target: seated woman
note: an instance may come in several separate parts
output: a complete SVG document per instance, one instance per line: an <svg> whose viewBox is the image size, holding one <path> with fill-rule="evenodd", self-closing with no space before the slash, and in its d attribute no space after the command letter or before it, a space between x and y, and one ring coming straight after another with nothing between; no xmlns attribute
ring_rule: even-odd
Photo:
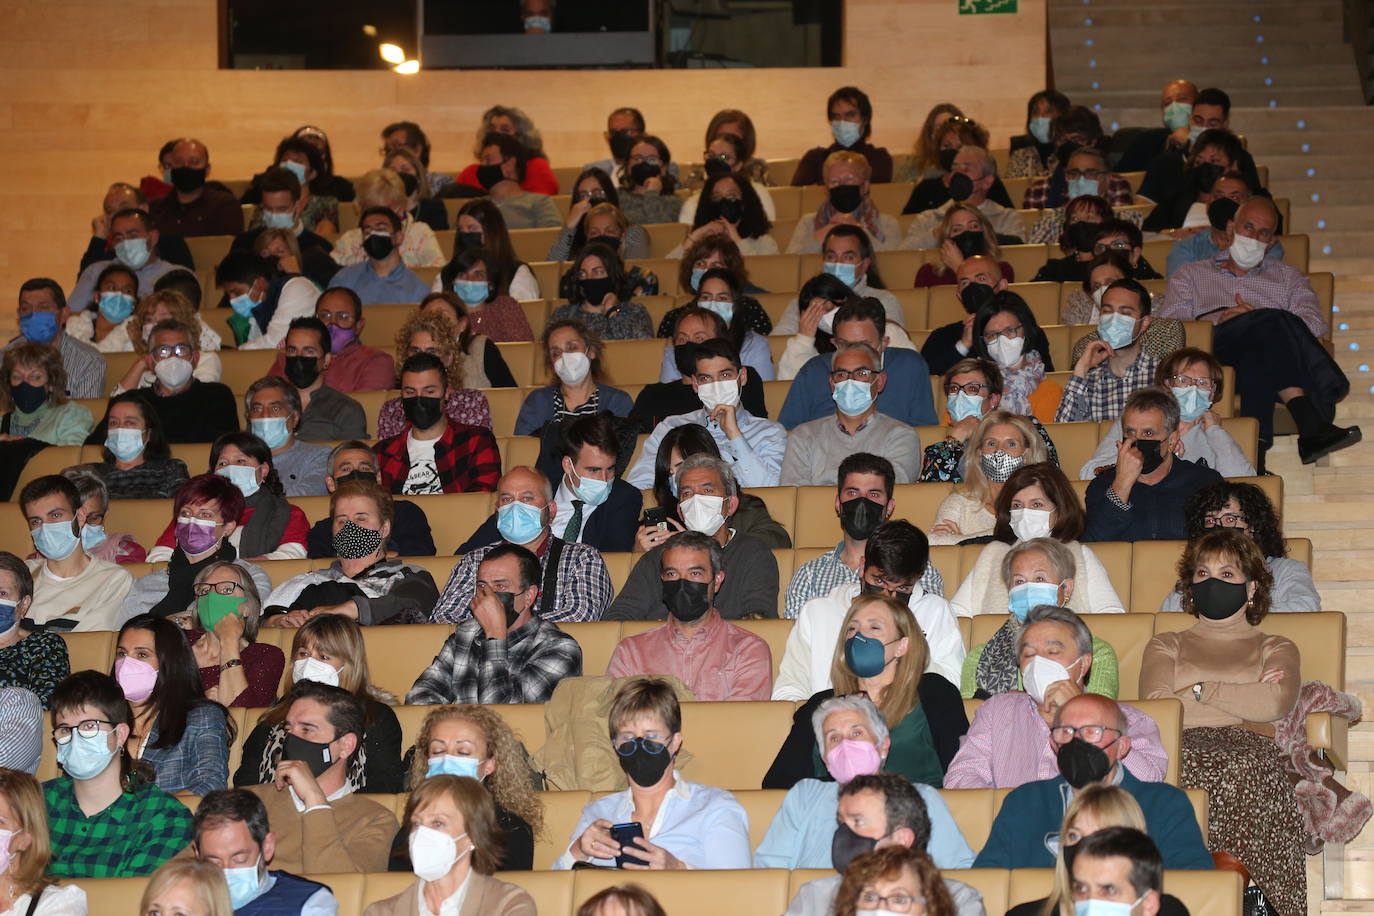
<svg viewBox="0 0 1374 916"><path fill-rule="evenodd" d="M480 388L491 387L488 371L505 371L510 383L499 387L514 387L514 381L495 344L484 336L471 333L464 317L459 321L454 318L465 311L454 293L432 293L424 299L419 309L411 313L396 335L396 366L400 366L412 356L424 352L438 357L448 372L448 392L442 407L451 422L492 428L490 405ZM400 397L393 397L384 402L378 413L377 434L379 439L401 434L407 423ZM486 361L493 357L500 361L499 365Z"/></svg>
<svg viewBox="0 0 1374 916"><path fill-rule="evenodd" d="M401 728L391 706L398 702L396 697L371 684L362 632L355 621L338 613L314 616L296 631L291 648L292 668L279 694L288 698L296 682L310 680L347 690L362 702L366 713L363 752L354 756L346 779L354 791L373 793L397 793L404 790L404 778L401 757ZM288 701L283 700L264 712L244 742L241 763L233 775L233 786L238 787L271 783L285 744Z"/></svg>
<svg viewBox="0 0 1374 916"><path fill-rule="evenodd" d="M222 336L206 322L199 311L200 302L193 302L175 289L161 289L139 300L126 327L129 345L119 348L124 351L131 350L137 355L113 390L114 394L154 385L156 378L145 362L151 330L161 321L171 319L181 321L188 328L199 328L199 357L192 372L193 378L206 382L220 382L222 368L219 353L222 346Z"/></svg>
<svg viewBox="0 0 1374 916"><path fill-rule="evenodd" d="M691 231L681 243L668 254L668 258L681 258L692 245L709 235L726 235L734 242L745 256L778 254L778 246L771 233L772 223L765 212L761 201L748 179L741 175L726 173L708 178L700 193L703 201L696 209Z"/></svg>
<svg viewBox="0 0 1374 916"><path fill-rule="evenodd" d="M999 242L991 224L985 221L982 214L974 207L960 204L950 207L934 231L935 242L940 254L941 264L925 263L918 269L914 282L916 288L943 285L952 285L957 282L956 271L965 258L983 255L997 260L1003 277L1008 284L1014 282L1014 267L1003 260Z"/></svg>
<svg viewBox="0 0 1374 916"><path fill-rule="evenodd" d="M577 281L569 296L569 302L553 310L550 316L550 322L568 318L577 318L606 340L650 338L654 335L652 322L644 306L629 300L631 293L624 265L619 255L607 245L597 242L585 245L572 265L570 273Z"/></svg>
<svg viewBox="0 0 1374 916"><path fill-rule="evenodd" d="M1143 228L1153 232L1164 232L1191 225L1206 225L1206 208L1215 178L1228 173L1238 174L1255 188L1260 188L1259 177L1241 139L1229 130L1217 128L1204 131L1193 140L1180 167L1177 156L1167 169L1152 168L1142 189L1158 195L1158 204L1145 220Z"/></svg>
<svg viewBox="0 0 1374 916"><path fill-rule="evenodd" d="M456 251L454 257L440 272L439 277L442 291L455 293L466 308L468 323L473 329L473 334L483 334L493 341L502 342L530 341L534 337L524 310L516 300L498 292L503 284L494 254L486 249L478 247L467 247Z"/></svg>
<svg viewBox="0 0 1374 916"><path fill-rule="evenodd" d="M474 150L474 157L480 160L482 147L487 136L493 132L507 135L515 139L525 149L527 156L525 177L521 184L522 189L538 194L553 195L559 194L559 184L543 148L542 136L528 115L522 109L512 106L494 105L484 112L477 128ZM479 165L473 163L464 168L454 180L474 188L482 187L478 174Z"/></svg>
<svg viewBox="0 0 1374 916"><path fill-rule="evenodd" d="M1070 109L1070 101L1064 94L1054 90L1041 90L1031 96L1027 105L1026 135L1011 137L1011 154L1004 175L1009 178L1034 178L1049 175L1058 165L1052 127L1055 118Z"/></svg>
<svg viewBox="0 0 1374 916"><path fill-rule="evenodd" d="M1182 702L1184 725L1179 785L1207 790L1209 819L1208 848L1236 856L1277 913L1304 913L1306 892L1303 820L1284 763L1284 756L1273 738L1256 732L1254 723L1277 723L1294 708L1302 682L1299 652L1292 640L1264 633L1258 627L1272 608L1272 577L1255 541L1237 530L1216 530L1188 543L1178 564L1178 592L1183 610L1199 619L1189 630L1156 634L1145 647L1140 678L1141 698L1174 698Z"/></svg>
<svg viewBox="0 0 1374 916"><path fill-rule="evenodd" d="M282 484L275 470L271 451L260 438L250 433L230 433L222 436L212 444L209 465L215 474L228 478L244 494L244 514L237 529L240 553L249 559L299 559L305 557L305 545L310 523L301 509L287 502Z"/></svg>
<svg viewBox="0 0 1374 916"><path fill-rule="evenodd" d="M633 882L608 887L587 898L575 912L575 916L666 916L666 911L653 895L641 886Z"/></svg>
<svg viewBox="0 0 1374 916"><path fill-rule="evenodd" d="M1126 252L1108 247L1100 253L1095 254L1087 267L1081 290L1073 290L1062 306L1060 312L1061 323L1071 325L1097 324L1100 319L1100 300L1107 287L1117 280L1132 277L1132 268ZM1150 325L1141 337L1142 350L1151 355L1163 357L1185 346L1183 324L1175 319L1165 319L1155 316ZM1072 356L1075 363L1094 334L1076 341Z"/></svg>
<svg viewBox="0 0 1374 916"><path fill-rule="evenodd" d="M43 788L31 774L3 768L0 772L0 807L5 811L6 851L6 881L0 891L0 912L8 916L87 916L88 904L85 890L74 884L60 884L46 874L53 855Z"/></svg>
<svg viewBox="0 0 1374 916"><path fill-rule="evenodd" d="M672 162L669 149L659 137L641 133L631 145L624 165L617 176L621 187L620 207L631 224L638 225L677 222L682 202L674 193L677 182L670 170Z"/></svg>
<svg viewBox="0 0 1374 916"><path fill-rule="evenodd" d="M753 140L747 140L733 132L719 130L713 118L708 130L708 138L701 166L692 166L683 185L694 190L693 194L685 200L679 215L679 222L692 226L702 195L701 188L712 178L733 173L743 175L754 187L766 217L771 221L776 219L776 207L766 186L770 183L766 161L753 157ZM749 127L751 137L753 132L752 122Z"/></svg>
<svg viewBox="0 0 1374 916"><path fill-rule="evenodd" d="M969 435L969 441L976 443L976 452L963 447L959 475L959 483L938 507L928 534L932 545L946 545L991 536L996 524L995 506L1008 478L1021 466L1048 460L1046 446L1027 418L996 408L985 413Z"/></svg>
<svg viewBox="0 0 1374 916"><path fill-rule="evenodd" d="M1280 518L1264 491L1252 484L1223 480L1203 488L1190 496L1186 504L1187 531L1190 542L1198 540L1208 532L1224 528L1243 532L1249 535L1265 558L1265 565L1271 575L1271 610L1277 612L1316 612L1321 610L1321 600L1308 565L1288 556ZM1181 594L1175 589L1162 602L1159 612L1176 612L1182 610Z"/></svg>
<svg viewBox="0 0 1374 916"><path fill-rule="evenodd" d="M975 646L965 658L961 680L961 695L966 698L985 699L990 696L1015 690L1020 686L1022 659L1018 657L1019 638L1026 624L1040 606L1049 605L1067 609L1073 596L1077 568L1072 550L1063 543L1050 537L1038 537L1016 543L1001 558L1002 579L1008 595L1008 619L987 642ZM1085 690L1116 699L1119 689L1117 656L1112 645L1094 636L1092 659Z"/></svg>
<svg viewBox="0 0 1374 916"><path fill-rule="evenodd" d="M1233 437L1221 426L1221 418L1211 409L1225 394L1221 364L1209 352L1191 347L1178 350L1166 357L1156 368L1155 385L1172 393L1180 408L1179 430L1181 437L1176 454L1179 458L1215 470L1224 477L1246 477L1255 475L1256 470ZM1079 471L1079 480L1091 480L1099 472L1116 464L1118 447L1122 440L1121 421L1118 416L1109 428L1093 455Z"/></svg>
<svg viewBox="0 0 1374 916"><path fill-rule="evenodd" d="M445 260L434 232L429 225L414 218L409 211L409 200L403 181L396 172L388 168L378 168L365 173L356 183L357 202L360 213L374 207L382 207L393 211L401 221L403 238L397 249L406 267L441 267ZM345 231L336 238L331 256L340 266L347 266L362 262L367 256L362 246L362 228L356 227Z"/></svg>
<svg viewBox="0 0 1374 916"><path fill-rule="evenodd" d="M947 431L945 440L926 446L918 482L947 481L958 483L963 480L963 458L966 444L984 416L1000 406L1003 386L1002 375L996 364L984 359L968 358L955 363L944 375L941 386L947 395L945 417ZM1033 416L1027 418L1035 428L1046 447L1046 460L1058 466L1057 450L1046 428Z"/></svg>
<svg viewBox="0 0 1374 916"><path fill-rule="evenodd" d="M1009 289L996 294L975 312L972 330L973 346L969 356L994 361L1003 373L1002 409L1017 414L1036 417L1043 423L1052 423L1063 394L1063 386L1045 376L1055 370L1050 355L1028 346L1028 342L1042 338L1039 325L1025 300Z"/></svg>
<svg viewBox="0 0 1374 916"><path fill-rule="evenodd" d="M0 395L0 443L29 439L41 444L38 448L48 445L63 446L82 445L94 423L90 410L67 397L67 377L61 356L56 347L25 341L6 349L0 364L0 376L5 380Z"/></svg>
<svg viewBox="0 0 1374 916"><path fill-rule="evenodd" d="M789 339L778 361L777 376L782 379L792 379L811 358L822 353L833 353L835 349L832 336L834 314L841 306L858 304L860 297L849 285L832 273L824 272L807 280L799 292L796 304L796 330ZM793 316L784 311L780 326Z"/></svg>
<svg viewBox="0 0 1374 916"><path fill-rule="evenodd" d="M382 162L382 167L395 171L400 177L407 195L408 212L415 220L425 223L436 232L449 230L449 225L446 208L441 200L434 196L426 167L419 157L406 148L395 148L387 153Z"/></svg>
<svg viewBox="0 0 1374 916"><path fill-rule="evenodd" d="M950 892L938 870L924 850L895 845L864 853L851 861L836 892L833 916L861 916L866 913L885 912L878 907L893 907L895 912L901 910L901 901L908 901L904 907L919 906L926 916L954 916L958 912Z"/></svg>
<svg viewBox="0 0 1374 916"><path fill-rule="evenodd" d="M179 858L167 862L155 871L145 885L137 912L146 916L158 916L175 913L179 916L228 916L232 911L232 900L228 892L224 871L211 862L189 857Z"/></svg>
<svg viewBox="0 0 1374 916"><path fill-rule="evenodd" d="M264 626L298 628L310 619L323 614L341 614L363 625L426 622L439 594L429 571L386 556L395 516L392 496L373 480L364 478L340 482L329 498L335 560L328 567L292 576L271 592L264 604Z"/></svg>
<svg viewBox="0 0 1374 916"><path fill-rule="evenodd" d="M33 603L33 579L26 563L16 555L0 550L0 628L0 688L22 688L35 694L46 709L54 689L70 672L70 664L65 642L54 630L26 630L21 625Z"/></svg>
<svg viewBox="0 0 1374 916"><path fill-rule="evenodd" d="M172 457L163 429L160 414L153 408L145 392L134 390L109 398L105 415L86 440L87 445L101 445L103 461L92 466L103 477L110 499L172 498L189 477L184 461Z"/></svg>
<svg viewBox="0 0 1374 916"><path fill-rule="evenodd" d="M1088 266L1094 256L1094 248L1099 225L1113 218L1112 209L1103 198L1093 195L1084 195L1073 199L1065 206L1062 230L1057 239L1058 246L1065 256L1047 261L1033 277L1033 281L1080 282L1086 278Z"/></svg>
<svg viewBox="0 0 1374 916"><path fill-rule="evenodd" d="M916 349L904 329L906 319L902 302L886 288L877 263L874 244L864 228L851 225L837 225L828 229L821 244L822 272L840 279L856 297L877 299L883 306L887 323L888 347ZM801 297L789 302L780 316L774 334L796 334L801 332ZM811 316L828 335L834 316L824 314Z"/></svg>
<svg viewBox="0 0 1374 916"><path fill-rule="evenodd" d="M144 761L155 770L157 786L165 792L200 796L225 787L228 777L227 760L234 729L223 706L204 698L195 657L181 630L168 619L145 614L133 617L123 625L118 634L112 671L134 713L133 729L123 748L132 759Z"/></svg>
<svg viewBox="0 0 1374 916"><path fill-rule="evenodd" d="M87 514L81 533L83 550L90 555L114 563L128 564L145 562L146 550L137 542L132 534L107 532L104 524L110 501L110 496L103 479L92 465L76 465L62 470L61 475L75 485Z"/></svg>
<svg viewBox="0 0 1374 916"><path fill-rule="evenodd" d="M564 226L550 246L548 260L563 261L568 259L594 236L588 218L593 210L606 203L620 212L620 194L610 176L602 168L586 168L574 182L569 211ZM639 225L630 226L626 220L621 244L622 254L627 260L648 258L650 254L648 233ZM599 211L596 228L604 227L606 211Z"/></svg>
<svg viewBox="0 0 1374 916"><path fill-rule="evenodd" d="M913 152L895 168L892 182L917 182L929 178L938 178L944 173L940 166L935 134L952 117L964 117L962 110L952 103L938 103L929 110L918 133Z"/></svg>
<svg viewBox="0 0 1374 916"><path fill-rule="evenodd" d="M304 274L303 263L306 259L298 240L290 229L267 228L261 231L252 244L252 249L255 254L271 262L277 272L287 274ZM328 274L308 277L320 285L327 285L327 282L339 268L330 258L326 257Z"/></svg>
<svg viewBox="0 0 1374 916"><path fill-rule="evenodd" d="M749 329L765 337L773 331L772 320L754 295L765 291L750 282L748 270L738 246L728 236L717 234L706 236L688 246L682 257L678 274L679 287L683 294L695 293L705 272L714 268L726 269L735 277L743 294L736 303L736 310ZM656 337L673 337L677 316L688 306L682 305L666 312L657 329Z"/></svg>
<svg viewBox="0 0 1374 916"><path fill-rule="evenodd" d="M327 134L321 129L312 125L303 125L290 136L305 140L320 154L322 167L315 178L310 181L311 189L314 194L333 197L341 202L354 201L356 194L353 183L347 179L334 173L332 150Z"/></svg>
<svg viewBox="0 0 1374 916"><path fill-rule="evenodd" d="M897 249L902 237L900 226L893 216L881 213L869 196L872 169L867 159L857 152L841 150L828 155L823 166L823 183L827 190L827 200L813 213L805 214L800 218L786 250L789 254L822 252L822 245L832 228L843 225L861 228L871 238L873 247L879 250Z"/></svg>
<svg viewBox="0 0 1374 916"><path fill-rule="evenodd" d="M268 166L254 177L250 186L240 197L240 204L255 206L253 216L246 228L253 229L266 225L261 207L262 193L259 183L268 170L277 166L290 170L300 182L300 199L299 220L304 229L315 234L334 236L339 230L338 202L353 197L339 198L328 192L333 188L321 187L320 179L327 174L325 157L312 141L298 136L288 136L279 142Z"/></svg>
<svg viewBox="0 0 1374 916"><path fill-rule="evenodd" d="M97 275L91 303L72 303L79 311L75 310L64 326L65 333L77 340L95 347L99 352L117 352L130 350L132 346L128 334L127 325L138 299L138 279L133 270L121 262L113 261Z"/></svg>
<svg viewBox="0 0 1374 916"><path fill-rule="evenodd" d="M1085 515L1081 500L1061 470L1051 464L1030 462L1009 475L995 501L995 522L992 541L986 545L950 602L957 616L970 616L983 613L1002 613L1011 600L1002 561L1013 545L1030 539L1050 537L1068 547L1073 556L1076 571L1073 593L1065 596L1066 606L1078 613L1124 613L1125 609L1104 567L1091 548L1078 540L1084 531Z"/></svg>
<svg viewBox="0 0 1374 916"><path fill-rule="evenodd" d="M483 248L493 253L499 275L498 294L507 295L518 301L527 301L542 298L538 282L529 266L517 257L505 220L501 212L490 200L481 198L468 201L457 211L454 254L463 248ZM442 291L441 280L436 278L434 291ZM495 328L487 334L503 334L502 328Z"/></svg>
<svg viewBox="0 0 1374 916"><path fill-rule="evenodd" d="M770 348L766 337L748 329L742 315L736 322L736 306L744 297L736 276L724 268L711 268L700 280L695 298L678 312L677 327L669 345L665 346L659 382L675 381L683 377L676 360L675 348L688 343L697 343L716 337L729 339L739 352L742 362L763 381L772 381L775 376ZM720 326L701 315L703 311L720 318Z"/></svg>
<svg viewBox="0 0 1374 916"><path fill-rule="evenodd" d="M629 788L600 798L584 808L567 849L552 867L567 870L577 861L610 868L622 856L651 870L680 869L742 869L751 867L747 814L728 791L685 781L673 764L683 742L680 705L673 688L664 679L647 678L628 681L613 698L608 718L610 739L620 765L628 777ZM623 847L612 838L611 826L631 822L640 823L643 835ZM669 802L669 793L676 793L678 802Z"/></svg>
<svg viewBox="0 0 1374 916"><path fill-rule="evenodd" d="M532 787L532 773L520 743L505 720L489 707L466 704L434 707L425 718L412 748L408 752L408 788L413 792L431 778L444 775L467 777L479 781L493 800L496 822L501 831L503 854L497 870L522 871L533 868L534 835L544 832L544 805ZM403 824L392 847L389 871L407 871L412 865L407 843L409 831Z"/></svg>
<svg viewBox="0 0 1374 916"><path fill-rule="evenodd" d="M492 798L475 779L451 775L436 775L415 787L408 798L401 830L408 835L407 845L412 869L418 880L394 896L372 903L367 909L368 916L404 916L419 912L416 901L422 901L426 913L467 912L496 916L532 916L536 912L533 898L522 888L490 877L503 864L502 831Z"/></svg>
<svg viewBox="0 0 1374 916"><path fill-rule="evenodd" d="M548 386L531 391L522 403L514 428L515 435L539 435L548 422L574 416L607 412L619 417L627 417L634 404L624 391L601 382L604 376L601 361L604 345L598 335L576 318L550 322L543 332L541 343L546 369L556 380Z"/></svg>
<svg viewBox="0 0 1374 916"><path fill-rule="evenodd" d="M826 699L862 692L882 711L892 742L885 769L939 789L946 769L959 747L959 738L968 731L968 723L958 690L941 675L926 671L929 650L921 629L908 605L884 594L860 594L849 607L835 651L831 671L832 688L815 694L794 713L792 729L763 780L763 788L790 788L803 778L822 778L827 774L811 717Z"/></svg>
<svg viewBox="0 0 1374 916"><path fill-rule="evenodd" d="M989 135L987 129L963 115L951 115L932 131L937 160L923 178L918 181L902 210L903 214L913 214L940 207L951 199L949 185L954 174L952 167L958 151L967 145L988 149ZM999 177L993 183L988 192L988 199L1008 209L1016 207Z"/></svg>

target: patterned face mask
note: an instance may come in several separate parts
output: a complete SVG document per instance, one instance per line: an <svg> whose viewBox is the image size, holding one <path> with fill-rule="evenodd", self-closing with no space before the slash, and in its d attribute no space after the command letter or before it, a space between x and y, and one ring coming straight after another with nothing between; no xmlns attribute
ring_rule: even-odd
<svg viewBox="0 0 1374 916"><path fill-rule="evenodd" d="M1000 449L990 454L981 454L979 459L982 470L990 482L1003 483L1010 477L1012 473L1023 465L1025 460L1024 454L1014 456Z"/></svg>
<svg viewBox="0 0 1374 916"><path fill-rule="evenodd" d="M333 536L333 545L337 556L342 559L359 559L377 553L381 546L382 536L380 531L366 528L349 519Z"/></svg>

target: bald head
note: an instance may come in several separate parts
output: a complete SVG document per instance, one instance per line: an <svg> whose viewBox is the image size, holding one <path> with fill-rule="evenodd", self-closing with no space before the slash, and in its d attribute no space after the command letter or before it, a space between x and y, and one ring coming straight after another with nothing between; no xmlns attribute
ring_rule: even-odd
<svg viewBox="0 0 1374 916"><path fill-rule="evenodd" d="M961 290L970 283L981 283L992 287L996 290L1002 290L1006 285L999 263L996 259L983 255L976 255L964 259L955 271L957 287Z"/></svg>
<svg viewBox="0 0 1374 916"><path fill-rule="evenodd" d="M1277 209L1271 200L1266 197L1257 195L1251 197L1240 205L1233 218L1230 229L1233 234L1244 236L1259 241L1267 246L1271 245L1277 234L1279 216Z"/></svg>
<svg viewBox="0 0 1374 916"><path fill-rule="evenodd" d="M1055 725L1104 725L1125 732L1127 725L1125 714L1114 700L1099 694L1085 693L1071 699L1058 710L1055 717Z"/></svg>
<svg viewBox="0 0 1374 916"><path fill-rule="evenodd" d="M208 149L201 141L191 138L184 138L177 143L173 149L170 158L170 162L173 168L181 167L194 168L207 168L209 164Z"/></svg>
<svg viewBox="0 0 1374 916"><path fill-rule="evenodd" d="M553 501L553 490L548 480L541 472L527 466L517 466L502 476L498 484L498 506L513 501L525 501L540 508Z"/></svg>
<svg viewBox="0 0 1374 916"><path fill-rule="evenodd" d="M1196 100L1198 93L1197 87L1191 81L1179 79L1171 81L1164 86L1161 93L1161 108L1166 107L1170 104L1176 102L1192 105Z"/></svg>

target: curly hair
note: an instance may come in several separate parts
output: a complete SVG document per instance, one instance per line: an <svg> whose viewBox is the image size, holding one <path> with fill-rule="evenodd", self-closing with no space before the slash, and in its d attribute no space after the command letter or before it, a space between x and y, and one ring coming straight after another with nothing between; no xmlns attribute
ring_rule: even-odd
<svg viewBox="0 0 1374 916"><path fill-rule="evenodd" d="M530 769L523 747L503 718L488 707L474 704L455 704L436 707L430 711L424 720L414 743L408 785L415 788L425 782L428 766L427 746L435 728L442 722L457 719L470 720L482 729L488 752L497 767L484 782L498 808L516 815L529 824L535 835L542 834L544 823L544 806L532 786Z"/></svg>
<svg viewBox="0 0 1374 916"><path fill-rule="evenodd" d="M1205 517L1208 513L1221 511L1231 499L1235 499L1246 522L1249 534L1266 558L1287 556L1287 548L1280 520L1274 507L1263 490L1252 484L1222 480L1201 488L1190 496L1185 503L1186 530L1189 540L1195 540L1213 529L1206 525Z"/></svg>
<svg viewBox="0 0 1374 916"><path fill-rule="evenodd" d="M936 128L935 123L938 117L943 114L961 117L965 116L959 107L951 103L939 103L932 107L926 116L918 134L917 142L914 150L915 160L914 165L919 172L938 164L938 148L935 134Z"/></svg>
<svg viewBox="0 0 1374 916"><path fill-rule="evenodd" d="M574 318L568 318L551 322L546 326L539 339L544 365L552 378L554 371L554 363L549 346L550 338L555 331L569 328L581 338L590 362L590 373L593 380L599 382L606 378L601 358L605 351L605 343L600 334L590 328L581 320Z"/></svg>
<svg viewBox="0 0 1374 916"><path fill-rule="evenodd" d="M461 349L458 330L446 315L433 311L426 311L422 306L411 313L397 332L395 339L396 361L398 366L403 365L408 357L411 338L416 332L426 332L432 337L439 351L436 355L447 367L448 383L450 388L459 389L463 387L465 353Z"/></svg>
<svg viewBox="0 0 1374 916"><path fill-rule="evenodd" d="M197 341L201 327L197 306L181 293L171 289L164 289L150 294L142 298L137 304L128 325L128 335L136 352L142 354L147 352L147 343L148 331L156 323L150 317L159 305L165 305L171 313L171 318L194 330L197 339L191 340L194 345Z"/></svg>
<svg viewBox="0 0 1374 916"><path fill-rule="evenodd" d="M1187 542L1177 567L1178 578L1175 589L1180 596L1182 610L1196 617L1200 615L1194 604L1190 587L1194 578L1194 572L1200 563L1212 559L1225 559L1235 564L1248 583L1255 583L1255 593L1245 606L1245 619L1253 626L1258 625L1268 614L1271 608L1273 578L1259 548L1253 540L1237 530L1222 528L1213 530Z"/></svg>
<svg viewBox="0 0 1374 916"><path fill-rule="evenodd" d="M17 408L11 396L9 380L17 367L42 368L48 378L46 403L56 407L68 403L66 373L60 353L55 345L41 344L30 341L25 341L4 352L3 360L0 360L0 373L6 381L0 388L0 413L7 413Z"/></svg>
<svg viewBox="0 0 1374 916"><path fill-rule="evenodd" d="M952 897L936 866L924 850L900 846L888 846L860 855L853 860L845 871L835 898L834 916L855 916L859 908L859 898L865 886L876 879L890 879L898 877L905 868L914 872L920 884L919 895L925 896L925 916L954 916L955 908Z"/></svg>

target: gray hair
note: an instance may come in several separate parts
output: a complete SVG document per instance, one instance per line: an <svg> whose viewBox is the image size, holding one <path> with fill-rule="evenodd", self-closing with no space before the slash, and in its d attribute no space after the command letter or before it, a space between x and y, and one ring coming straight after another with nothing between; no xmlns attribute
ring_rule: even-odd
<svg viewBox="0 0 1374 916"><path fill-rule="evenodd" d="M734 474L729 464L723 460L705 453L699 453L686 458L680 465L674 477L675 482L680 491L682 477L688 471L705 467L717 471L722 480L726 498L738 496L738 485Z"/></svg>
<svg viewBox="0 0 1374 916"><path fill-rule="evenodd" d="M1151 386L1137 389L1129 395L1123 408L1121 416L1124 438L1124 416L1131 411L1160 410L1163 416L1166 435L1177 431L1181 418L1180 404L1172 394L1158 387Z"/></svg>
<svg viewBox="0 0 1374 916"><path fill-rule="evenodd" d="M1104 168L1108 167L1108 161L1106 153L1102 150L1096 147L1090 146L1079 146L1071 153L1069 158L1080 155L1089 156L1095 158L1101 162Z"/></svg>
<svg viewBox="0 0 1374 916"><path fill-rule="evenodd" d="M883 358L881 353L866 342L856 341L839 348L837 352L845 352L856 350L863 352L870 358L871 364L875 371L882 371Z"/></svg>
<svg viewBox="0 0 1374 916"><path fill-rule="evenodd" d="M659 558L660 572L663 568L664 558L669 550L677 549L699 550L708 554L712 579L723 569L723 548L714 537L699 532L687 530L675 533L664 542Z"/></svg>
<svg viewBox="0 0 1374 916"><path fill-rule="evenodd" d="M358 450L373 453L372 448L366 442L355 439L342 441L331 449L328 462L328 472L332 477L334 465L339 455L346 451Z"/></svg>
<svg viewBox="0 0 1374 916"><path fill-rule="evenodd" d="M83 504L93 496L98 497L103 512L108 509L110 500L106 483L103 477L89 465L77 465L62 469L61 475L75 486Z"/></svg>
<svg viewBox="0 0 1374 916"><path fill-rule="evenodd" d="M249 570L241 561L216 561L201 569L194 578L193 585L198 585L204 582L210 575L219 570L224 569L231 571L244 593L245 599L240 607L241 615L244 619L244 637L249 643L254 642L259 629L262 603L261 596Z"/></svg>
<svg viewBox="0 0 1374 916"><path fill-rule="evenodd" d="M1001 568L1003 583L1010 590L1015 560L1021 555L1036 551L1044 553L1058 575L1061 583L1066 579L1073 578L1076 573L1076 564L1072 551L1063 543L1052 538L1044 537L1019 542L1011 547L1003 557Z"/></svg>
<svg viewBox="0 0 1374 916"><path fill-rule="evenodd" d="M245 417L251 418L252 401L255 394L261 391L274 388L282 390L291 410L299 418L302 412L302 405L299 393L293 384L283 378L276 376L265 376L252 383L245 392L244 399Z"/></svg>
<svg viewBox="0 0 1374 916"><path fill-rule="evenodd" d="M816 740L816 744L824 760L824 722L831 713L842 710L853 710L864 714L875 737L875 742L880 745L889 735L889 728L883 715L869 697L852 695L835 696L822 702L812 714L812 725Z"/></svg>
<svg viewBox="0 0 1374 916"><path fill-rule="evenodd" d="M1068 627L1074 632L1075 645L1079 655L1093 656L1093 638L1090 630L1077 613L1067 608L1051 605L1039 605L1029 611L1017 643L1018 654L1024 642L1026 632L1032 624L1042 622L1058 623Z"/></svg>
<svg viewBox="0 0 1374 916"><path fill-rule="evenodd" d="M985 175L991 175L995 177L999 174L996 160L986 148L977 146L966 145L961 149L970 149L980 154L984 165Z"/></svg>

